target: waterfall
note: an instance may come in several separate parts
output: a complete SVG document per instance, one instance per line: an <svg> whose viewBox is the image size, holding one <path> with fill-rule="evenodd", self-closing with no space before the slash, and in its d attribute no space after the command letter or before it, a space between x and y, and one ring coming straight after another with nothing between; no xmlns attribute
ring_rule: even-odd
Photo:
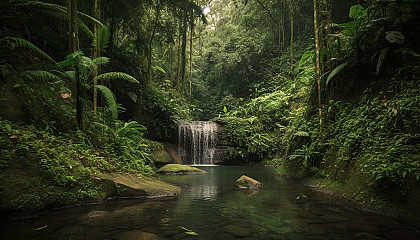
<svg viewBox="0 0 420 240"><path fill-rule="evenodd" d="M217 138L219 127L215 122L207 121L182 121L178 123L178 153L181 159L182 164L195 165L213 165L217 142Z"/></svg>

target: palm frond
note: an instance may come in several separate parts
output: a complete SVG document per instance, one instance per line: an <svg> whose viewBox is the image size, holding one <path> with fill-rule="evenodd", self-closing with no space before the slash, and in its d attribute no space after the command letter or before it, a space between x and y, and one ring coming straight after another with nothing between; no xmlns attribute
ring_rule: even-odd
<svg viewBox="0 0 420 240"><path fill-rule="evenodd" d="M7 45L13 50L15 50L17 48L25 48L29 49L34 52L53 63L56 63L49 55L39 48L34 44L22 38L12 37L6 37L1 39L0 40L0 45Z"/></svg>
<svg viewBox="0 0 420 240"><path fill-rule="evenodd" d="M104 73L97 76L96 78L98 82L101 81L119 80L120 79L133 83L139 83L137 79L128 74L120 72L107 72L109 73Z"/></svg>
<svg viewBox="0 0 420 240"><path fill-rule="evenodd" d="M118 117L118 113L116 100L113 93L112 92L109 88L103 85L98 85L95 87L101 91L104 98L107 103L109 109L112 115L113 119L117 119Z"/></svg>

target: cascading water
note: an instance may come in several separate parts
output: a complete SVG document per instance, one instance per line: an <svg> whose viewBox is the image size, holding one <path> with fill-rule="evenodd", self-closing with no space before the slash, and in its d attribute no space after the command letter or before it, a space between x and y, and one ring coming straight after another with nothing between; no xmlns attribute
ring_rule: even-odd
<svg viewBox="0 0 420 240"><path fill-rule="evenodd" d="M213 161L216 149L217 142L217 138L219 127L215 122L207 121L182 121L178 123L178 153L181 159L182 164L195 165L213 165L215 161Z"/></svg>

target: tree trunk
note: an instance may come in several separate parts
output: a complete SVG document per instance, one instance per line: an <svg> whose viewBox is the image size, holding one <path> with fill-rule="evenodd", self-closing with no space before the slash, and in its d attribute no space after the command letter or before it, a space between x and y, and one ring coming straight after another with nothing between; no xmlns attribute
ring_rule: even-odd
<svg viewBox="0 0 420 240"><path fill-rule="evenodd" d="M185 79L186 61L186 54L187 36L187 23L185 18L184 20L182 30L182 37L181 56L181 75L182 93L184 96L185 92Z"/></svg>
<svg viewBox="0 0 420 240"><path fill-rule="evenodd" d="M190 103L192 100L192 52L193 36L193 32L194 26L195 25L191 24L190 29L190 70L189 68L190 72L189 87L189 91Z"/></svg>
<svg viewBox="0 0 420 240"><path fill-rule="evenodd" d="M150 38L147 51L148 51L147 60L147 76L146 83L150 82L151 78L151 72L152 54L152 44L156 31L158 23L160 12L160 5L159 0L157 1L156 10L156 14L155 18L152 32Z"/></svg>
<svg viewBox="0 0 420 240"><path fill-rule="evenodd" d="M69 21L70 37L70 41L69 39L70 45L70 50L72 53L78 50L78 44L77 37L78 32L77 25L77 0L69 0L69 7L68 11L69 15Z"/></svg>
<svg viewBox="0 0 420 240"><path fill-rule="evenodd" d="M178 38L177 56L177 77L175 82L177 91L180 91L180 83L181 65L181 33L181 27L180 30Z"/></svg>
<svg viewBox="0 0 420 240"><path fill-rule="evenodd" d="M70 51L73 53L78 50L78 40L77 35L78 31L77 26L77 0L69 0L69 7L68 12L69 16L70 42ZM82 130L83 128L83 105L82 101L83 93L82 83L81 82L78 63L75 63L75 71L76 93L76 119L79 129Z"/></svg>
<svg viewBox="0 0 420 240"><path fill-rule="evenodd" d="M93 81L94 79L93 86L93 105L94 115L96 118L97 114L97 81L96 77L98 74L98 68L99 67L95 66L93 68ZM94 0L94 9L93 14L94 12L94 17L98 20L100 20L99 5L99 1L101 0ZM95 46L93 52L93 57L94 59L100 56L99 46ZM98 24L94 24L94 36L96 37L98 33Z"/></svg>
<svg viewBox="0 0 420 240"><path fill-rule="evenodd" d="M293 49L294 31L294 14L292 9L290 12L290 22L291 26L290 35L290 62L291 70L290 68L292 79L294 79L294 72L293 61L294 63L293 56Z"/></svg>
<svg viewBox="0 0 420 240"><path fill-rule="evenodd" d="M320 126L322 126L322 119L321 98L321 86L320 80L321 76L320 55L320 47L319 30L318 21L317 4L317 0L313 0L314 14L314 20L315 40L315 47L316 67L316 80L317 84L318 100L318 108L319 116Z"/></svg>

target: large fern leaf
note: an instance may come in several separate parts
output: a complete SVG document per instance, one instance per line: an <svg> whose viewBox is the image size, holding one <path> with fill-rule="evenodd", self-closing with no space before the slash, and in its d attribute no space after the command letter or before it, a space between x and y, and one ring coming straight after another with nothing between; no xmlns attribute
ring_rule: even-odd
<svg viewBox="0 0 420 240"><path fill-rule="evenodd" d="M341 72L349 63L350 62L347 62L343 63L337 66L329 75L326 81L326 85L328 85L328 84L332 78Z"/></svg>
<svg viewBox="0 0 420 240"><path fill-rule="evenodd" d="M10 1L10 6L23 7L28 7L32 11L37 11L41 12L45 15L61 19L62 20L67 21L68 15L66 7L57 4L49 3L38 1ZM104 25L100 21L82 12L78 12L78 16L80 20L76 21L81 31L85 32L89 37L93 37L93 33L89 29L85 23L86 20L92 23L97 24L102 27Z"/></svg>
<svg viewBox="0 0 420 240"><path fill-rule="evenodd" d="M94 40L92 44L94 48L98 49L99 52L105 52L108 46L110 38L110 34L108 29L106 26L102 26L104 27L99 28L94 38Z"/></svg>
<svg viewBox="0 0 420 240"><path fill-rule="evenodd" d="M108 63L109 62L109 58L105 57L98 57L92 60L94 64L98 66L100 65L104 65Z"/></svg>
<svg viewBox="0 0 420 240"><path fill-rule="evenodd" d="M112 115L113 119L117 119L118 117L117 103L115 99L114 95L111 90L107 87L103 85L98 85L95 87L101 91L104 98L107 103L109 109Z"/></svg>
<svg viewBox="0 0 420 240"><path fill-rule="evenodd" d="M12 37L7 37L0 39L0 46L5 45L9 46L12 50L14 50L18 48L26 48L36 53L49 61L53 63L55 63L55 62L49 55L32 43L22 38Z"/></svg>
<svg viewBox="0 0 420 240"><path fill-rule="evenodd" d="M41 79L49 81L61 81L61 78L47 71L37 70L27 70L29 71L24 71L22 74L27 77L33 80L36 79Z"/></svg>
<svg viewBox="0 0 420 240"><path fill-rule="evenodd" d="M135 83L139 83L137 79L128 74L120 72L107 72L109 73L104 73L97 76L96 78L98 82L103 81L108 81L119 80L121 79L130 82Z"/></svg>

